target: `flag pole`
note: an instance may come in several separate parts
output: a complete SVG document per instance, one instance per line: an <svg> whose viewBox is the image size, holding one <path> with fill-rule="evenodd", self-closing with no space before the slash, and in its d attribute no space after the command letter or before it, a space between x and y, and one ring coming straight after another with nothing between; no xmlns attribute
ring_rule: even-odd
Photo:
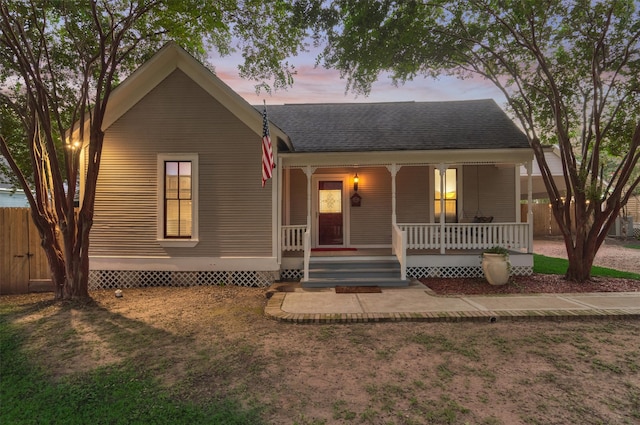
<svg viewBox="0 0 640 425"><path fill-rule="evenodd" d="M273 152L269 129L269 122L267 116L266 100L263 98L263 103L264 107L263 112L263 123L262 146L262 187L266 186L266 181L271 178L275 167Z"/></svg>

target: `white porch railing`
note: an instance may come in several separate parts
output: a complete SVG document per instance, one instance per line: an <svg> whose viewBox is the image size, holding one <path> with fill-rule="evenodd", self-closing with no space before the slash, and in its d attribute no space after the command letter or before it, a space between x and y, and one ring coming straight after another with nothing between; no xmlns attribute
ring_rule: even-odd
<svg viewBox="0 0 640 425"><path fill-rule="evenodd" d="M397 258L400 264L401 278L402 280L406 280L406 265L407 235L406 231L402 230L397 224L393 224L392 229L392 245L393 253Z"/></svg>
<svg viewBox="0 0 640 425"><path fill-rule="evenodd" d="M282 225L282 251L300 251L304 249L303 242L304 234L306 230L306 225Z"/></svg>
<svg viewBox="0 0 640 425"><path fill-rule="evenodd" d="M398 224L399 228L407 232L407 249L441 249L442 245L446 249L485 249L495 246L501 246L511 250L530 252L529 227L528 223L445 223L443 234L441 224L410 223Z"/></svg>

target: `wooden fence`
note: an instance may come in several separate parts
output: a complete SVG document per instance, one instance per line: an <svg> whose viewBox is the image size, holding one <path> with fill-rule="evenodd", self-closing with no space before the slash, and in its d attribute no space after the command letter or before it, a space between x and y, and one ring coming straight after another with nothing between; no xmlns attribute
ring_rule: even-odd
<svg viewBox="0 0 640 425"><path fill-rule="evenodd" d="M29 208L0 208L0 294L13 294L52 290L49 266L44 251L40 245L40 236L32 221Z"/></svg>
<svg viewBox="0 0 640 425"><path fill-rule="evenodd" d="M533 216L533 221L534 225L533 232L534 237L549 236L561 236L562 234L558 225L548 204L532 204ZM522 221L527 223L527 204L521 204L521 213ZM572 219L573 217L573 211L572 214Z"/></svg>

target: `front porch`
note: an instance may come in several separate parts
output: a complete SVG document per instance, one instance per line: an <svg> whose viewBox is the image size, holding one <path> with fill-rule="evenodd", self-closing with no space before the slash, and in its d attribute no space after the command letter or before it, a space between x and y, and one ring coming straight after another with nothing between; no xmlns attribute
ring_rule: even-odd
<svg viewBox="0 0 640 425"><path fill-rule="evenodd" d="M509 249L513 275L530 275L533 271L532 241L529 237L530 226L526 223L467 223L419 224L401 223L394 227L394 245L388 248L350 248L313 250L309 244L305 247L305 233L310 240L306 226L282 226L282 257L281 276L286 279L301 279L303 283L312 277L314 264L320 262L343 263L346 268L350 262L370 262L372 267L377 261L395 261L398 265L396 283L385 286L398 286L398 282L414 279L433 277L448 278L471 277L483 277L481 263L483 251L494 246L502 246ZM353 281L362 285L377 285L378 281L374 278Z"/></svg>

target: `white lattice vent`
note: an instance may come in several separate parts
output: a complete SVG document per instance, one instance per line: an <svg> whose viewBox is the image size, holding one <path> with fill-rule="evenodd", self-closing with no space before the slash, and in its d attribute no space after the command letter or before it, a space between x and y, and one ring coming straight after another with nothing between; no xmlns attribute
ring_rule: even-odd
<svg viewBox="0 0 640 425"><path fill-rule="evenodd" d="M206 271L184 272L156 271L130 271L108 270L92 270L89 274L89 289L111 289L141 287L180 286L199 286L230 285L252 287L265 287L270 285L279 278L279 273L275 271Z"/></svg>
<svg viewBox="0 0 640 425"><path fill-rule="evenodd" d="M529 276L533 275L533 268L530 266L512 266L511 274L515 276Z"/></svg>
<svg viewBox="0 0 640 425"><path fill-rule="evenodd" d="M280 274L282 280L297 280L302 279L303 275L303 270L297 269L287 269L285 270L281 270Z"/></svg>
<svg viewBox="0 0 640 425"><path fill-rule="evenodd" d="M407 273L409 277L416 278L470 278L482 276L482 271L480 267L474 266L460 266L458 267L414 267L408 268Z"/></svg>
<svg viewBox="0 0 640 425"><path fill-rule="evenodd" d="M418 279L423 278L469 278L484 277L484 275L481 267L477 266L469 266L465 267L462 266L458 267L411 267L407 269L407 274L409 277ZM515 276L529 276L533 274L533 270L531 266L513 266L511 273Z"/></svg>

